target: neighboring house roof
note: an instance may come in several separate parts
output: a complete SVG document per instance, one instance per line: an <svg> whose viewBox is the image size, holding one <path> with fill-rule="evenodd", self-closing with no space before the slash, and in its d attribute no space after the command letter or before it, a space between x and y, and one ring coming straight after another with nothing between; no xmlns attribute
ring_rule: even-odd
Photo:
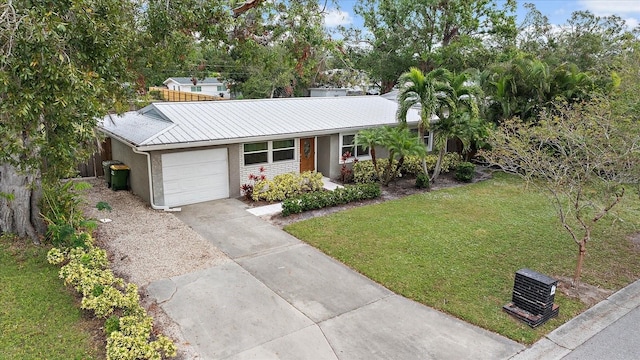
<svg viewBox="0 0 640 360"><path fill-rule="evenodd" d="M225 101L153 103L137 112L126 113L122 116L109 116L99 124L101 129L126 141L140 149L147 150L201 146L256 141L279 138L310 136L358 130L377 126L396 124L397 103L378 96L358 96L356 97L335 97L270 99ZM419 112L412 109L407 116L408 124L418 124Z"/></svg>
<svg viewBox="0 0 640 360"><path fill-rule="evenodd" d="M174 82L180 85L193 85L192 78L190 77L171 77L173 78L169 78L163 82L164 86L170 82ZM216 78L208 77L209 78L201 79L197 79L197 84L201 85L203 84L218 85L223 83L223 82Z"/></svg>

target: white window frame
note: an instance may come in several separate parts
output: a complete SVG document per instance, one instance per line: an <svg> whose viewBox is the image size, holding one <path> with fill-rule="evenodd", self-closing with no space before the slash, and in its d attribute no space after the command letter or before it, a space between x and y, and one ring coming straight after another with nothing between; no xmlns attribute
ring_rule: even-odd
<svg viewBox="0 0 640 360"><path fill-rule="evenodd" d="M288 161L292 161L296 160L296 139L281 139L283 140L278 140L270 141L269 144L270 155L270 159L269 159L271 163ZM274 161L273 154L276 152L289 151L287 150L292 150L293 156L291 159L275 160ZM283 141L292 141L293 145L290 147L278 148L274 148L273 145L274 142L280 142Z"/></svg>
<svg viewBox="0 0 640 360"><path fill-rule="evenodd" d="M252 166L256 165L277 163L289 161L297 161L297 139L293 138L285 139L267 141L260 141L248 143L241 143L242 156L242 160L243 166ZM245 155L250 154L263 153L267 152L267 161L259 163L247 164L246 163ZM287 150L293 150L293 158L289 159L278 160L274 160L273 156L274 152L284 151ZM262 143L267 142L267 149L255 151L245 152L245 145L249 144ZM274 149L273 145L274 141L293 141L293 147L280 148Z"/></svg>
<svg viewBox="0 0 640 360"><path fill-rule="evenodd" d="M359 160L366 160L371 159L370 152L371 149L367 148L366 154L359 154L357 151L357 145L349 144L354 147L356 154L352 154L352 156L344 161L344 163L349 163L353 162L356 157ZM354 136L354 143L355 141L355 137L356 133L339 133L339 159L340 163L343 163L342 157L344 153L343 151L344 147L349 146L344 144L344 136Z"/></svg>
<svg viewBox="0 0 640 360"><path fill-rule="evenodd" d="M429 131L427 131L423 136L423 142L428 153L433 151L433 132ZM417 136L418 134L418 129L414 127L411 131L416 133Z"/></svg>
<svg viewBox="0 0 640 360"><path fill-rule="evenodd" d="M202 87L199 85L195 85L197 86L191 86L190 89L191 92L202 92Z"/></svg>
<svg viewBox="0 0 640 360"><path fill-rule="evenodd" d="M222 92L226 91L226 87L223 85L217 85L217 90L218 92Z"/></svg>

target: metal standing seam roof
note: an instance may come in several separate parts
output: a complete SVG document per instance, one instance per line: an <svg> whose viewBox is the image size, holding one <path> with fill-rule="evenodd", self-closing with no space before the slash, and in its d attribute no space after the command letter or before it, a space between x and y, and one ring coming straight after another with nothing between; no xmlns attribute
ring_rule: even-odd
<svg viewBox="0 0 640 360"><path fill-rule="evenodd" d="M128 141L138 147L169 146L179 148L185 144L202 143L229 143L246 142L252 139L280 138L287 136L335 133L378 126L396 124L397 103L378 96L358 96L360 97L300 98L191 102L176 102L154 103L137 112L127 113L123 116L112 116L98 125L104 130ZM408 123L413 124L419 122L419 112L411 109L407 117Z"/></svg>

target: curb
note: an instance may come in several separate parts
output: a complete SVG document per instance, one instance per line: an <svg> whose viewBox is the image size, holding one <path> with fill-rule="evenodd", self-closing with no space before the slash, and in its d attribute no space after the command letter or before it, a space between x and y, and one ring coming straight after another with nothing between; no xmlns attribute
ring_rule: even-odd
<svg viewBox="0 0 640 360"><path fill-rule="evenodd" d="M583 344L597 334L627 314L632 310L640 306L640 279L613 294L607 298L556 329L528 348L510 358L512 360L546 360L561 359Z"/></svg>

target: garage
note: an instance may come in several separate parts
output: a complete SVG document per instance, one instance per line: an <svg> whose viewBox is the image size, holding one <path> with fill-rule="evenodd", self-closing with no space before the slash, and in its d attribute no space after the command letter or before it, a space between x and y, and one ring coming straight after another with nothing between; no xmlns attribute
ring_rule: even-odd
<svg viewBox="0 0 640 360"><path fill-rule="evenodd" d="M178 206L225 198L229 198L228 154L226 148L202 150L162 154L162 167L164 202L166 206Z"/></svg>

